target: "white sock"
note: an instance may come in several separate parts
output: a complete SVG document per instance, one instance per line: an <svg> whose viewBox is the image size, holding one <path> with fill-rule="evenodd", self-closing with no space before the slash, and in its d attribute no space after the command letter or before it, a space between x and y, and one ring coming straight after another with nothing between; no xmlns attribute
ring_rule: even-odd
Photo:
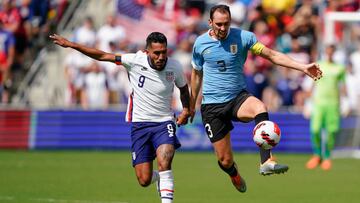
<svg viewBox="0 0 360 203"><path fill-rule="evenodd" d="M173 175L171 170L166 170L168 171L163 171L159 172L160 180L160 185L159 183L162 203L172 203L173 199L174 187L174 180Z"/></svg>
<svg viewBox="0 0 360 203"><path fill-rule="evenodd" d="M155 183L153 182L159 181L160 178L159 173L158 171L154 170L152 174L151 184Z"/></svg>

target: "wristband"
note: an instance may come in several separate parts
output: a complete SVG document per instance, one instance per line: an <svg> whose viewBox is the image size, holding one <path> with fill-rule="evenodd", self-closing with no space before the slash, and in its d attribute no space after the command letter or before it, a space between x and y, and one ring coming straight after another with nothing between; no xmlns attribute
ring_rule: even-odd
<svg viewBox="0 0 360 203"><path fill-rule="evenodd" d="M117 65L121 65L121 55L115 55L115 62Z"/></svg>

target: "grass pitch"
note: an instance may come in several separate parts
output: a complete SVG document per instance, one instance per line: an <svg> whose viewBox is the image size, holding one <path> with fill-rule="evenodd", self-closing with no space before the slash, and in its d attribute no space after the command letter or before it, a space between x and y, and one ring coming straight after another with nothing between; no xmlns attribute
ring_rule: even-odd
<svg viewBox="0 0 360 203"><path fill-rule="evenodd" d="M0 203L159 203L155 185L144 188L138 185L131 163L130 152L124 151L19 151L0 151ZM264 177L258 174L259 154L235 154L235 159L241 173L247 181L248 191L243 194L236 191L233 187L229 178L218 168L215 156L212 152L206 153L177 152L173 164L173 168L175 180L175 203L212 203L245 202L258 203L262 202L271 203L336 203L341 202L352 203L359 202L360 168L360 160L350 159L338 159L334 160L332 171L325 172L320 169L310 171L305 169L304 165L310 155L277 154L278 160L290 166L289 172L283 175L276 175Z"/></svg>

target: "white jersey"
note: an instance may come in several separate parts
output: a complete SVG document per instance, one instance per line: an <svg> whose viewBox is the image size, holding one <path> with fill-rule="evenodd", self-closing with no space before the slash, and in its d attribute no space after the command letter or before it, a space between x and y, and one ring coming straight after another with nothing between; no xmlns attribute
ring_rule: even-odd
<svg viewBox="0 0 360 203"><path fill-rule="evenodd" d="M178 87L183 87L187 84L180 63L168 57L167 63L164 69L160 71L151 68L149 64L147 54L139 50L136 54L122 54L121 59L122 63L128 71L132 93L129 98L126 119L127 121L136 122L162 122L172 120L174 120L174 113L171 108L173 91L174 89L174 84Z"/></svg>

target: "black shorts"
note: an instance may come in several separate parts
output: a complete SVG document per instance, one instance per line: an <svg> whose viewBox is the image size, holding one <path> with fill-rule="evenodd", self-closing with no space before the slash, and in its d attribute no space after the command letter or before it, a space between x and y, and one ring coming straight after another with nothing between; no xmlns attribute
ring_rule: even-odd
<svg viewBox="0 0 360 203"><path fill-rule="evenodd" d="M234 127L231 121L241 121L237 117L237 112L240 107L245 100L252 95L245 90L240 92L237 97L225 103L213 104L202 104L201 107L202 121L209 139L213 143L225 137L226 134L231 131Z"/></svg>

